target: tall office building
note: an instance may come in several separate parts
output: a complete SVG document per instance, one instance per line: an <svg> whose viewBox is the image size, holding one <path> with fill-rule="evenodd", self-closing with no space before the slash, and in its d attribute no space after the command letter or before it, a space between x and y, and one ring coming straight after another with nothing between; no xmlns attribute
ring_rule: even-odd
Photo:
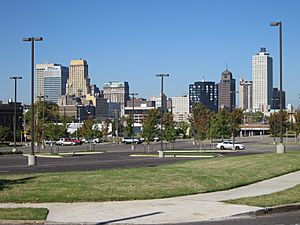
<svg viewBox="0 0 300 225"><path fill-rule="evenodd" d="M240 80L240 86L239 90L240 98L239 104L240 102L240 108L243 110L248 111L252 111L253 107L253 98L252 100L253 94L253 86L252 81L245 81L242 77Z"/></svg>
<svg viewBox="0 0 300 225"><path fill-rule="evenodd" d="M268 112L268 110L271 105L273 82L273 63L272 59L269 54L266 50L266 48L261 48L259 53L253 56L252 57L252 69L253 91L253 110L255 111Z"/></svg>
<svg viewBox="0 0 300 225"><path fill-rule="evenodd" d="M66 92L66 85L69 73L69 71L68 67L61 66L60 64L37 64L36 67L36 95L37 97L44 96L46 101L50 101L55 102L57 103L60 95L64 95Z"/></svg>
<svg viewBox="0 0 300 225"><path fill-rule="evenodd" d="M221 109L225 108L231 111L232 110L235 108L236 104L236 83L234 78L233 80L232 74L227 68L223 73L222 71L220 83L217 85L219 86L218 89L219 97L218 95L219 104L218 102L219 108L220 109Z"/></svg>
<svg viewBox="0 0 300 225"><path fill-rule="evenodd" d="M190 84L189 87L189 112L192 112L192 108L195 103L201 103L207 108L213 111L217 112L218 110L218 85L214 83L216 82L204 81L194 82L194 84Z"/></svg>
<svg viewBox="0 0 300 225"><path fill-rule="evenodd" d="M272 97L271 101L272 99L271 109L280 109L280 89L278 88L273 88L272 93ZM282 108L284 109L286 108L285 97L285 92L283 89L282 94Z"/></svg>
<svg viewBox="0 0 300 225"><path fill-rule="evenodd" d="M155 102L155 107L156 109L160 109L162 104L161 100L161 96L152 96L148 99L151 101ZM163 95L163 101L164 111L167 111L167 97L164 93Z"/></svg>
<svg viewBox="0 0 300 225"><path fill-rule="evenodd" d="M128 82L119 82L111 81L113 82L108 82L104 83L103 90L104 99L105 98L107 99L109 103L119 103L120 105L121 111L124 112L124 109L126 105L126 102L130 99L129 94L129 86Z"/></svg>
<svg viewBox="0 0 300 225"><path fill-rule="evenodd" d="M172 97L172 112L174 117L174 121L177 122L181 122L183 121L188 122L189 114L189 97L187 96L182 96L178 97Z"/></svg>
<svg viewBox="0 0 300 225"><path fill-rule="evenodd" d="M90 84L90 80L88 74L88 65L86 61L81 59L79 60L71 60L69 70L69 78L67 83L67 87L66 94L69 95L74 95L79 97L84 96L88 94L90 94L90 88L91 90Z"/></svg>

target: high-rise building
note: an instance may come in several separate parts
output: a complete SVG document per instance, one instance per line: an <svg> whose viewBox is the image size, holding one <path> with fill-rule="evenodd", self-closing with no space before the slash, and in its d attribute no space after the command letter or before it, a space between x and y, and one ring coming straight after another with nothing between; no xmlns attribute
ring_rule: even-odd
<svg viewBox="0 0 300 225"><path fill-rule="evenodd" d="M66 92L66 83L68 78L69 72L69 71L68 67L62 66L59 64L37 64L36 67L36 95L37 97L44 96L46 101L50 101L55 102L57 103L60 95L64 95Z"/></svg>
<svg viewBox="0 0 300 225"><path fill-rule="evenodd" d="M192 107L193 107L195 103L201 103L207 108L213 111L217 112L218 110L218 85L214 83L216 82L206 81L197 81L199 82L194 82L194 84L190 84L189 87L189 112L192 112Z"/></svg>
<svg viewBox="0 0 300 225"><path fill-rule="evenodd" d="M155 102L155 107L156 109L160 109L162 104L161 103L161 96L152 96L148 99L151 101ZM168 110L167 109L167 97L164 93L163 96L163 101L164 111Z"/></svg>
<svg viewBox="0 0 300 225"><path fill-rule="evenodd" d="M93 94L86 95L85 99L86 100L82 102L86 105L89 104L86 102L91 102L92 104L95 108L95 118L101 120L99 121L104 121L104 120L109 118L109 105L107 101L103 96L98 93L99 94L91 95Z"/></svg>
<svg viewBox="0 0 300 225"><path fill-rule="evenodd" d="M276 88L273 88L272 95L271 109L280 109L280 89ZM282 91L282 108L284 109L286 108L285 97L285 91Z"/></svg>
<svg viewBox="0 0 300 225"><path fill-rule="evenodd" d="M232 110L235 108L236 104L236 83L232 76L232 72L230 72L227 68L223 73L222 71L220 83L217 85L219 86L218 89L219 96L218 97L219 102L218 105L219 105L219 109L221 109L225 108L231 111Z"/></svg>
<svg viewBox="0 0 300 225"><path fill-rule="evenodd" d="M110 104L110 102L115 103L119 103L123 116L123 112L126 105L126 102L130 99L129 94L129 86L128 82L119 82L111 81L113 82L108 82L104 83L103 90L103 94L105 99L106 98Z"/></svg>
<svg viewBox="0 0 300 225"><path fill-rule="evenodd" d="M69 70L69 78L67 84L67 89L66 94L69 95L74 95L79 97L84 96L88 94L90 94L90 88L91 90L90 84L90 80L88 74L88 65L86 61L81 59L79 60L71 60Z"/></svg>
<svg viewBox="0 0 300 225"><path fill-rule="evenodd" d="M189 97L185 95L185 96L176 97L172 97L172 112L174 117L174 121L177 122L181 122L183 121L188 122L189 114Z"/></svg>
<svg viewBox="0 0 300 225"><path fill-rule="evenodd" d="M240 98L239 104L240 102L240 108L246 111L252 111L253 107L252 103L253 90L252 85L253 87L252 81L245 81L242 77L240 80L240 86L239 90Z"/></svg>
<svg viewBox="0 0 300 225"><path fill-rule="evenodd" d="M272 57L270 57L270 55L266 50L266 48L261 48L259 53L253 56L252 57L252 70L253 92L253 110L255 111L268 112L268 110L271 104L272 95L273 81L273 64Z"/></svg>

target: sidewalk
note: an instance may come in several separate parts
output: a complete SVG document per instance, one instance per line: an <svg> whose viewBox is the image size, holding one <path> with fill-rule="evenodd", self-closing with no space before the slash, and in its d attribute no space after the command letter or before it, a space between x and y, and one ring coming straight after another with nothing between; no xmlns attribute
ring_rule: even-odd
<svg viewBox="0 0 300 225"><path fill-rule="evenodd" d="M227 204L220 201L244 197L256 196L280 191L294 186L300 183L300 171L292 173L268 180L242 187L225 191L164 199L114 202L92 203L94 202L80 203L52 203L30 204L20 204L8 203L0 204L0 207L44 207L49 209L49 214L47 220L47 224L56 223L80 223L103 224L152 224L175 223L182 223L222 219L234 215L262 209L263 208L248 206Z"/></svg>

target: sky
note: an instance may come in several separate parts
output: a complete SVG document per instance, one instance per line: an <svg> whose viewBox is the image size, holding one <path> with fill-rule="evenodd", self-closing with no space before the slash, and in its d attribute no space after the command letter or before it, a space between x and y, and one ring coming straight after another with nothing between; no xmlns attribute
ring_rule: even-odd
<svg viewBox="0 0 300 225"><path fill-rule="evenodd" d="M274 86L278 87L279 79L279 27L270 27L270 21L283 21L283 86L286 91L286 102L298 106L300 102L299 96L300 92L300 43L300 0L159 0L53 0L49 1L31 0L24 1L14 0L1 0L0 15L0 100L5 101L14 98L14 82L8 78L16 75L24 77L18 83L18 101L30 104L31 88L31 56L30 43L21 41L25 37L40 36L44 37L44 42L37 42L35 46L35 63L56 63L68 66L71 60L81 58L87 60L89 67L89 75L92 84L96 84L101 90L105 81L129 81L130 92L138 93L140 97L147 98L160 95L160 79L154 75L161 73L171 74L164 82L164 90L168 97L181 96L188 93L188 85L196 81L204 80L219 82L222 72L228 67L237 81L242 77L247 80L251 80L251 62L252 56L259 52L260 47L266 47L273 59L273 74Z"/></svg>

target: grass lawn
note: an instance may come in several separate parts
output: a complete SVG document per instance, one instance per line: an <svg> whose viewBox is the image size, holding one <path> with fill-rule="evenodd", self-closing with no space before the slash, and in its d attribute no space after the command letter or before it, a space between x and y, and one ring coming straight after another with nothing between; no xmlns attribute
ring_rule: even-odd
<svg viewBox="0 0 300 225"><path fill-rule="evenodd" d="M48 209L44 208L0 208L0 220L46 220L46 218L48 214Z"/></svg>
<svg viewBox="0 0 300 225"><path fill-rule="evenodd" d="M300 151L282 154L263 154L246 156L213 158L205 160L197 160L169 165L154 167L122 169L102 170L86 172L76 172L54 173L32 174L0 175L0 202L62 202L107 201L162 198L222 190L238 187L298 170L300 170Z"/></svg>
<svg viewBox="0 0 300 225"><path fill-rule="evenodd" d="M300 203L300 185L295 186L295 187L282 191L266 195L259 196L255 197L242 198L233 200L225 201L225 202L234 204L251 205L251 206L268 207L282 205L288 204L299 203Z"/></svg>

